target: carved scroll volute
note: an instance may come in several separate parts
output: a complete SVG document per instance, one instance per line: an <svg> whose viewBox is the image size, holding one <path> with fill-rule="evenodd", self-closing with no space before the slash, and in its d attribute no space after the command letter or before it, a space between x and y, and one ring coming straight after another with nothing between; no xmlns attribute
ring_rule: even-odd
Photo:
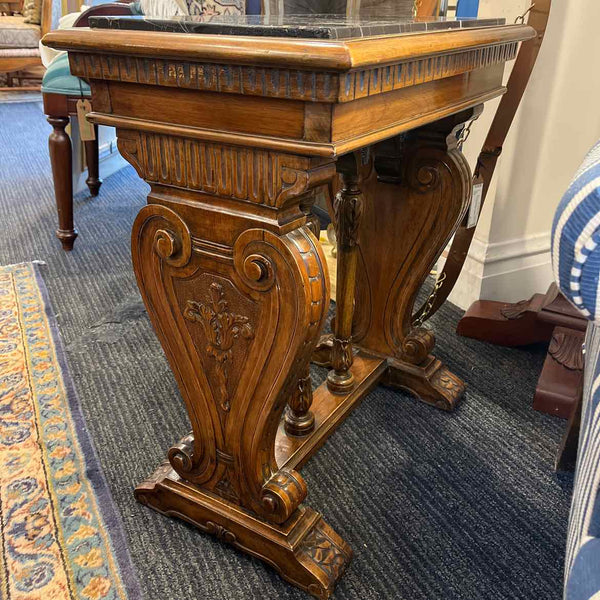
<svg viewBox="0 0 600 600"><path fill-rule="evenodd" d="M419 250L408 255L407 269L402 269L402 278L398 278L392 290L393 301L387 306L394 313L395 318L390 314L386 317L393 326L388 332L388 341L395 348L401 348L404 339L412 329L412 312L418 291L464 216L471 196L472 177L468 163L461 152L457 149L455 132L458 126L449 134L437 131L430 132L414 141L416 148L414 152L408 151L409 160L404 171L408 197L414 202L423 202L427 207L420 237L417 241ZM410 296L403 291L408 288L413 292Z"/></svg>
<svg viewBox="0 0 600 600"><path fill-rule="evenodd" d="M174 292L174 280L189 277L198 270L192 259L192 242L187 225L174 211L162 205L151 204L142 208L135 221L132 233L132 258L138 284L150 318L175 375L189 415L193 432L169 450L169 459L172 466L181 477L200 484L210 479L214 472L216 463L216 447L222 447L222 436L214 402L210 395L210 388L189 335Z"/></svg>
<svg viewBox="0 0 600 600"><path fill-rule="evenodd" d="M471 110L411 133L398 144L379 144L374 149L374 170L365 169L361 174L360 186L365 197L362 231L378 232L376 238L371 238L369 244L360 244L361 252L357 282L355 317L353 327L353 340L362 347L404 360L403 342L412 329L412 309L419 290L441 252L465 215L471 195L471 173L467 162L456 146L456 132L471 115ZM386 267L382 268L381 253L389 253L392 247L393 252L384 263Z"/></svg>
<svg viewBox="0 0 600 600"><path fill-rule="evenodd" d="M230 447L239 448L236 459L239 463L239 485L243 504L270 521L281 523L289 518L306 496L306 486L301 476L293 470L279 470L275 460L274 445L277 429L287 402L294 390L299 377L305 370L316 343L328 310L329 298L329 282L325 260L320 247L309 226L305 225L282 236L260 229L247 230L238 237L234 245L234 263L240 286L262 303L261 321L256 327L254 343L263 345L255 347L253 356L264 357L259 361L253 360L252 386L243 383L247 393L235 400L227 420L225 437Z"/></svg>
<svg viewBox="0 0 600 600"><path fill-rule="evenodd" d="M145 173L142 165L142 161L139 155L140 141L140 135L138 131L118 129L117 147L120 153L134 168L140 177L144 178Z"/></svg>

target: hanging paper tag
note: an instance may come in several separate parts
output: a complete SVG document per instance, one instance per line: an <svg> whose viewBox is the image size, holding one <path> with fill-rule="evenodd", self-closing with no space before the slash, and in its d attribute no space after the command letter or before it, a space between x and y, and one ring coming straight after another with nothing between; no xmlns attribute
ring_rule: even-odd
<svg viewBox="0 0 600 600"><path fill-rule="evenodd" d="M90 101L86 99L81 99L77 101L77 115L81 141L90 141L95 140L95 129L93 124L87 120L87 116L92 110Z"/></svg>
<svg viewBox="0 0 600 600"><path fill-rule="evenodd" d="M467 218L466 228L469 229L475 227L477 224L480 212L483 193L483 183L474 182L473 189L471 201Z"/></svg>

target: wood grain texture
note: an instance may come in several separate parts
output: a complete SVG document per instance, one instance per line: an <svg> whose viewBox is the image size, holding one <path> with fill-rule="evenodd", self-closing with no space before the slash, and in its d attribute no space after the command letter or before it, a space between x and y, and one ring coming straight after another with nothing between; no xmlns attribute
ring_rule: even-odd
<svg viewBox="0 0 600 600"><path fill-rule="evenodd" d="M352 550L324 521L320 514L303 505L286 523L279 526L268 524L231 504L225 504L213 496L202 493L198 488L178 476L168 463L164 463L157 471L137 487L135 493L138 501L165 515L180 518L237 549L263 560L278 571L284 579L315 597L323 600L331 597L336 581L342 576L352 557Z"/></svg>
<svg viewBox="0 0 600 600"><path fill-rule="evenodd" d="M417 59L407 60L373 68L354 69L344 74L324 72L223 64L183 62L168 59L136 58L120 55L110 55L98 56L74 53L70 59L71 70L74 75L88 79L101 77L107 80L208 91L319 102L347 102L364 97L383 93L503 63L515 58L518 46L517 40L477 48L457 51L451 54L436 54Z"/></svg>
<svg viewBox="0 0 600 600"><path fill-rule="evenodd" d="M351 557L350 548L304 503L308 489L298 470L377 382L405 388L444 410L453 408L465 386L432 355L434 334L412 324L413 303L418 289L466 211L472 177L456 145L456 134L480 103L502 93L502 63L513 55L517 42L533 35L527 26L505 26L334 42L84 29L49 33L43 43L69 50L72 70L90 80L94 109L90 121L117 127L119 150L151 188L147 206L140 211L132 231L132 254L137 280L151 320L178 383L193 428L168 450L168 462L135 490L138 500L165 514L179 517L275 567L284 578L318 598L329 598ZM311 390L307 370L320 336L330 297L329 278L310 210L317 190L337 191L338 171L346 178L342 193L331 207L340 240L335 331L339 343L325 343L321 349L323 362L348 375L351 385L331 391L331 382Z"/></svg>
<svg viewBox="0 0 600 600"><path fill-rule="evenodd" d="M111 97L105 103L105 110L101 111L95 96L94 111L87 117L95 123L109 126L126 125L128 129L164 135L218 142L231 146L253 147L276 151L326 157L337 157L485 102L506 92L502 83L502 64L379 95L366 97L349 103L335 104L303 103L275 99L224 95L215 107L214 94L187 90L170 91L164 88L156 95L149 86L137 86L137 92L131 93L132 84L98 82L97 93ZM166 116L162 107L168 102L173 110ZM146 102L144 94L151 98Z"/></svg>
<svg viewBox="0 0 600 600"><path fill-rule="evenodd" d="M74 227L73 218L72 156L72 148L69 135L65 131L65 127L70 123L68 114L60 116L48 116L47 119L53 128L48 141L50 160L52 168L53 179L59 226L56 235L60 241L65 251L71 251L78 233Z"/></svg>
<svg viewBox="0 0 600 600"><path fill-rule="evenodd" d="M381 66L412 59L458 51L531 39L535 36L535 29L525 25L508 25L510 26L471 28L457 30L376 37L343 41L282 38L187 34L101 29L88 30L84 28L55 30L46 35L42 43L58 49L69 50L74 53L91 53L97 56L114 55L155 58L175 58L182 61L189 60L196 62L207 61L216 64L246 65L335 72L343 72L359 68ZM150 36L153 44L147 44Z"/></svg>
<svg viewBox="0 0 600 600"><path fill-rule="evenodd" d="M454 407L464 389L463 384L430 355L435 341L433 332L414 326L412 318L413 307L417 293L441 252L463 218L469 202L471 191L471 176L468 164L456 145L456 132L475 112L469 110L420 129L400 139L393 139L376 147L368 154L361 157L361 180L359 184L365 198L365 207L359 232L359 259L353 332L353 342L364 351L389 357L390 367L386 380L389 384L409 390L425 401L448 410Z"/></svg>
<svg viewBox="0 0 600 600"><path fill-rule="evenodd" d="M118 138L119 149L148 183L158 183L273 207L282 207L289 201L314 187L327 182L334 175L333 163L322 161L314 161L306 157L246 148L239 146L207 143L173 136L123 130Z"/></svg>
<svg viewBox="0 0 600 600"><path fill-rule="evenodd" d="M310 458L327 440L330 435L363 400L370 390L380 382L388 367L385 359L370 356L366 354L358 353L354 358L352 367L355 384L352 389L342 394L330 392L326 382L314 390L311 408L315 418L315 427L310 436L292 437L287 434L284 424L280 425L276 439L275 452L277 463L280 468L300 469Z"/></svg>
<svg viewBox="0 0 600 600"><path fill-rule="evenodd" d="M331 369L327 377L327 383L330 391L340 394L348 393L354 386L354 377L351 369L353 361L352 342L352 331L358 252L358 235L363 213L364 201L359 185L358 168L355 155L349 155L338 162L338 169L341 173L342 187L333 202L333 208L337 247L337 263L336 286L337 294L335 323L333 325L333 332L331 352Z"/></svg>

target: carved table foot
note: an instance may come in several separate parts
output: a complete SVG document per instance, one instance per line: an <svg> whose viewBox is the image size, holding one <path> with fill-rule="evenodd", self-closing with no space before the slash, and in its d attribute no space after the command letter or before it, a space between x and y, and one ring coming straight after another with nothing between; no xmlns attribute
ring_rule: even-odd
<svg viewBox="0 0 600 600"><path fill-rule="evenodd" d="M322 518L320 514L303 505L282 525L267 522L236 505L204 492L192 483L182 480L166 461L146 480L136 487L135 496L138 501L167 516L178 517L240 550L263 560L278 571L283 578L303 590L320 599L330 598L338 579L342 576L352 557L352 550Z"/></svg>
<svg viewBox="0 0 600 600"><path fill-rule="evenodd" d="M455 375L439 360L430 354L423 363L416 365L399 361L392 359L388 361L389 368L382 381L384 385L409 391L423 401L443 410L450 411L454 409L460 400L465 390L465 384Z"/></svg>
<svg viewBox="0 0 600 600"><path fill-rule="evenodd" d="M465 388L464 383L444 366L442 362L430 354L435 344L435 338L432 331L423 327L414 327L406 337L403 342L399 359L388 359L388 371L382 383L407 390L425 402L443 410L453 410L462 396Z"/></svg>

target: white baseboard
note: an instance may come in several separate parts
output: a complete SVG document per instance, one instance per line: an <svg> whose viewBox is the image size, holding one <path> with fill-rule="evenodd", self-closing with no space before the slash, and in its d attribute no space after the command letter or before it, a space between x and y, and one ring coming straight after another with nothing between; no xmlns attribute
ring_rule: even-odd
<svg viewBox="0 0 600 600"><path fill-rule="evenodd" d="M487 244L480 240L474 239L462 273L448 300L464 309L468 308L474 301L481 299L514 302L525 299L538 292L544 292L553 280L550 256L550 232L540 233L522 238Z"/></svg>

